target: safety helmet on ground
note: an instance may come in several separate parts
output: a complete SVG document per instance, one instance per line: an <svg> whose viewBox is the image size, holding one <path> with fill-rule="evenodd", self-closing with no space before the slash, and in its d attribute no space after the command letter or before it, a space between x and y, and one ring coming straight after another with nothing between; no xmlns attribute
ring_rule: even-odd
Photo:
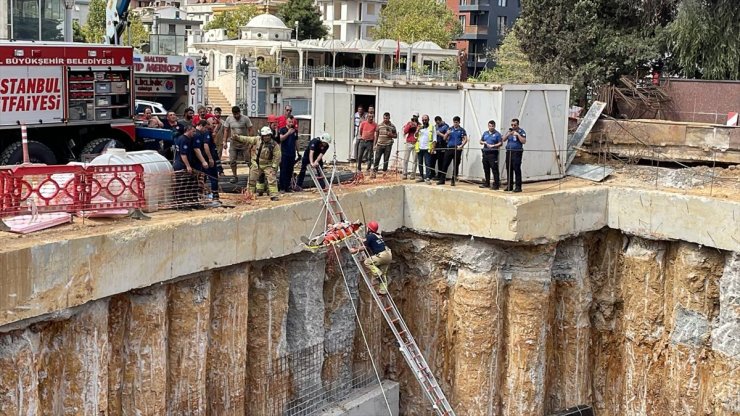
<svg viewBox="0 0 740 416"><path fill-rule="evenodd" d="M332 140L332 138L330 134L325 132L321 135L320 140L323 142L330 144Z"/></svg>
<svg viewBox="0 0 740 416"><path fill-rule="evenodd" d="M268 136L272 135L272 130L267 126L265 126L260 129L260 135L263 136Z"/></svg>
<svg viewBox="0 0 740 416"><path fill-rule="evenodd" d="M367 224L367 228L373 232L375 232L377 233L379 228L379 224L375 221L371 221Z"/></svg>

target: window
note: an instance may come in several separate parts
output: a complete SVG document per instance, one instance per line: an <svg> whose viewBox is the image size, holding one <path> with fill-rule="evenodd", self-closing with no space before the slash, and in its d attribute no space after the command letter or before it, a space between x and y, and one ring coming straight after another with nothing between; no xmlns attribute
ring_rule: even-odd
<svg viewBox="0 0 740 416"><path fill-rule="evenodd" d="M507 17L505 16L498 16L497 19L497 29L499 37L504 35L507 28Z"/></svg>
<svg viewBox="0 0 740 416"><path fill-rule="evenodd" d="M224 66L226 70L230 70L233 69L233 59L234 61L233 55L227 55L225 58L225 66Z"/></svg>
<svg viewBox="0 0 740 416"><path fill-rule="evenodd" d="M341 20L341 2L336 1L333 6L333 20Z"/></svg>
<svg viewBox="0 0 740 416"><path fill-rule="evenodd" d="M171 35L175 35L176 33L176 25L172 24L169 24L168 27L168 34Z"/></svg>
<svg viewBox="0 0 740 416"><path fill-rule="evenodd" d="M311 100L303 98L294 98L292 99L288 99L284 100L284 105L290 105L293 109L294 115L311 115Z"/></svg>
<svg viewBox="0 0 740 416"><path fill-rule="evenodd" d="M465 30L466 22L466 16L464 15L460 15L459 18L460 23L463 30Z"/></svg>
<svg viewBox="0 0 740 416"><path fill-rule="evenodd" d="M332 35L334 39L341 39L341 26L339 25L334 25L333 28Z"/></svg>
<svg viewBox="0 0 740 416"><path fill-rule="evenodd" d="M507 0L498 0L498 5L501 7L506 7L507 5Z"/></svg>
<svg viewBox="0 0 740 416"><path fill-rule="evenodd" d="M360 3L358 5L358 19L356 20L362 21L363 9L363 5L364 4Z"/></svg>
<svg viewBox="0 0 740 416"><path fill-rule="evenodd" d="M459 5L462 6L467 5L467 0L459 0Z"/></svg>
<svg viewBox="0 0 740 416"><path fill-rule="evenodd" d="M366 13L368 16L373 15L375 15L375 4L369 3L371 4L367 4L366 9Z"/></svg>

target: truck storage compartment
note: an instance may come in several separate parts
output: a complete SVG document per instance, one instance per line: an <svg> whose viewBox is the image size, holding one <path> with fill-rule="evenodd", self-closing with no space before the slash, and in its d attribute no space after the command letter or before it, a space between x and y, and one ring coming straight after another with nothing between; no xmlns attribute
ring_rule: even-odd
<svg viewBox="0 0 740 416"><path fill-rule="evenodd" d="M109 82L102 82L98 81L95 85L96 85L95 91L99 94L106 94L111 93L111 83Z"/></svg>
<svg viewBox="0 0 740 416"><path fill-rule="evenodd" d="M116 81L111 83L111 93L116 94L124 94L128 92L127 89L127 83L124 81Z"/></svg>
<svg viewBox="0 0 740 416"><path fill-rule="evenodd" d="M99 107L110 106L111 104L111 97L109 96L97 96L96 99L96 106Z"/></svg>
<svg viewBox="0 0 740 416"><path fill-rule="evenodd" d="M110 109L97 109L95 113L96 113L96 120L109 120L112 118L111 111Z"/></svg>

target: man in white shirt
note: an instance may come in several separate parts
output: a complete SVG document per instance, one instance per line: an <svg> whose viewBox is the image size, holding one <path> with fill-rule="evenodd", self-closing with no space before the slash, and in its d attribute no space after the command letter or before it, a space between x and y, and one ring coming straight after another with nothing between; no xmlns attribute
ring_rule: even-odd
<svg viewBox="0 0 740 416"><path fill-rule="evenodd" d="M356 156L359 151L359 129L360 123L366 119L366 114L362 105L359 105L355 114L354 115L354 137L351 150L350 158L351 162L356 160Z"/></svg>
<svg viewBox="0 0 740 416"><path fill-rule="evenodd" d="M417 154L419 173L419 177L415 182L430 182L433 175L433 167L431 163L431 153L433 152L435 144L435 135L436 125L430 124L429 115L425 114L421 118L421 123L417 129L416 136L415 150ZM426 174L425 176L424 167L426 167Z"/></svg>

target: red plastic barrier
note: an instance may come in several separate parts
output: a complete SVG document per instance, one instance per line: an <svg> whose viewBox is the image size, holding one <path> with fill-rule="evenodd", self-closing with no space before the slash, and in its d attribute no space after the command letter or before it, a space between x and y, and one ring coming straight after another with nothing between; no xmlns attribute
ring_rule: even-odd
<svg viewBox="0 0 740 416"><path fill-rule="evenodd" d="M72 212L95 209L139 208L145 206L143 174L144 168L140 165L102 166L91 166L87 167L64 165L22 165L0 170L0 216L27 214L32 210L27 200L32 199L40 212Z"/></svg>

